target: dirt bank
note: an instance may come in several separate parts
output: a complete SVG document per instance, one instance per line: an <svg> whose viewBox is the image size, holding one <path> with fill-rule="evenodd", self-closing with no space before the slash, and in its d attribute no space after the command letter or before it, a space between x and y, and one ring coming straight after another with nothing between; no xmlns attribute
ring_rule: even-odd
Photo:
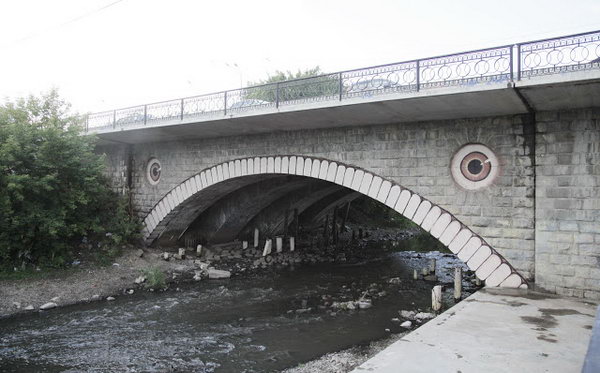
<svg viewBox="0 0 600 373"><path fill-rule="evenodd" d="M173 279L173 273L193 270L193 260L177 261L165 261L160 258L160 251L152 249L145 249L143 254L140 258L137 250L129 250L115 260L112 265L104 267L97 267L92 264L82 264L67 271L58 271L40 279L0 280L0 318L21 312L33 312L24 310L28 306L33 306L36 311L44 304L57 296L56 305L61 306L100 299L105 302L105 297L125 295L127 290L141 288L133 282L146 268L157 267L167 274L167 279Z"/></svg>

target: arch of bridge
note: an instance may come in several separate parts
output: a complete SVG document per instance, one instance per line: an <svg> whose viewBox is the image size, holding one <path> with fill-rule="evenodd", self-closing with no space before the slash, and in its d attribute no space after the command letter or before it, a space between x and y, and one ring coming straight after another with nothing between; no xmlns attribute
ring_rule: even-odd
<svg viewBox="0 0 600 373"><path fill-rule="evenodd" d="M414 222L437 239L464 262L488 286L515 287L527 288L527 281L513 268L511 264L483 239L449 212L416 193L389 180L363 169L335 161L306 156L284 155L253 157L233 160L210 167L187 179L164 196L153 208L144 220L143 237L150 244L179 212L191 196L200 197L205 189L231 179L263 174L280 175L288 174L324 180L349 188L383 203Z"/></svg>

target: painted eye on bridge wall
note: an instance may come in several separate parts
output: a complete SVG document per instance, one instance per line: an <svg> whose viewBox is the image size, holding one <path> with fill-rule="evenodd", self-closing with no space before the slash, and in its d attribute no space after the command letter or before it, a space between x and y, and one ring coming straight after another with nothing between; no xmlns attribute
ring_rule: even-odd
<svg viewBox="0 0 600 373"><path fill-rule="evenodd" d="M150 184L155 185L160 181L161 171L161 165L160 163L157 159L153 158L149 160L147 165L146 172L147 179Z"/></svg>
<svg viewBox="0 0 600 373"><path fill-rule="evenodd" d="M454 179L460 186L468 190L476 190L491 185L499 170L498 165L498 159L491 149L481 144L471 144L463 146L454 156L451 165L451 172Z"/></svg>

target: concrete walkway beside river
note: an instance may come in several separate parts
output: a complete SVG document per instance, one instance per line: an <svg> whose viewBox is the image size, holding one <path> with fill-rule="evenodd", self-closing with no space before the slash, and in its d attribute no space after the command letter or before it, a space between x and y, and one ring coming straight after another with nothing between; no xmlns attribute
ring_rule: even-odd
<svg viewBox="0 0 600 373"><path fill-rule="evenodd" d="M504 289L484 289L467 298L418 329L402 338L354 370L353 373L374 372L390 373L407 372L450 372L454 373L487 372L581 372L595 319L596 305L579 299L562 297L526 290Z"/></svg>

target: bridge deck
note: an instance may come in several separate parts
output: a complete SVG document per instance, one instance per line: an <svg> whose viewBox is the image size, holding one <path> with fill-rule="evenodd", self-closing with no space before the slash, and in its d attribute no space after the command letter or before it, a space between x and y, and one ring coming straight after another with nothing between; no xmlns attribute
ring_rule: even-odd
<svg viewBox="0 0 600 373"><path fill-rule="evenodd" d="M533 111L572 109L600 106L600 30L587 33L484 49L358 69L166 101L87 115L86 130L97 133L103 142L137 143L251 134L306 129L466 118L519 114Z"/></svg>
<svg viewBox="0 0 600 373"><path fill-rule="evenodd" d="M572 298L561 297L524 290L506 289L486 289L474 294L415 331L402 338L353 371L354 373L369 372L467 372L580 372L584 361L594 322L595 305Z"/></svg>

